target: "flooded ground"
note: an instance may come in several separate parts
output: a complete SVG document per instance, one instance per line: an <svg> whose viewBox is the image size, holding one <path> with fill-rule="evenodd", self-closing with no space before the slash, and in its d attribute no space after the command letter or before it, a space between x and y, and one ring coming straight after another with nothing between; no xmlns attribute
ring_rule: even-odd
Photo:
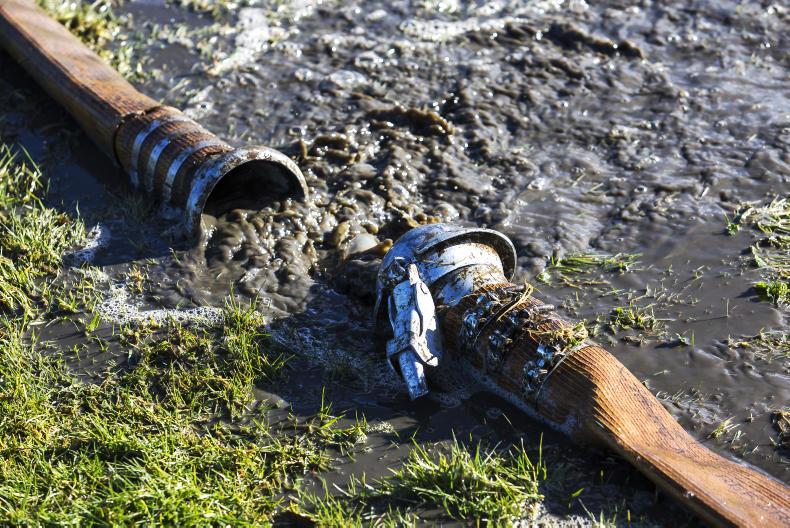
<svg viewBox="0 0 790 528"><path fill-rule="evenodd" d="M104 271L103 325L173 316L203 320L215 318L229 292L258 301L276 341L296 356L290 380L259 394L261 400L286 402L298 414L311 414L320 403L324 385L334 406L389 425L370 437L363 451L322 476L341 487L351 475L383 476L412 445L471 436L507 443L523 438L534 447L543 433L543 450L556 479L547 491L543 518L548 522L589 523L588 513L628 511L647 525L688 522L685 512L654 494L654 487L631 469L602 453L575 446L493 395L448 372L437 377L430 399L412 405L371 342L372 276L388 242L419 223L440 220L496 228L512 238L519 255L517 280L528 280L571 319L584 320L595 337L656 394L686 429L713 449L790 482L790 458L774 422L790 400L790 353L787 341L787 308L761 299L754 287L767 273L752 266L750 248L761 235L749 225L729 234L726 226L745 202L765 204L790 192L790 24L783 6L712 2L649 3L396 1L382 2L248 2L247 7L211 13L155 0L127 1L115 10L131 17L136 57L146 75L134 81L145 93L179 108L230 143L272 145L295 157L313 193L311 204L285 202L261 211L239 209L217 217L206 216L204 238L197 249L186 248L171 237L153 205L113 182L117 169L100 157L74 125L3 55L2 139L23 145L51 174L51 204L80 213L94 230L95 250L81 256ZM118 355L88 348L88 355L73 365L88 377L101 371ZM80 334L66 324L48 326L45 336L71 347ZM587 258L577 270L567 266L578 255L617 256L616 272L600 257Z"/></svg>

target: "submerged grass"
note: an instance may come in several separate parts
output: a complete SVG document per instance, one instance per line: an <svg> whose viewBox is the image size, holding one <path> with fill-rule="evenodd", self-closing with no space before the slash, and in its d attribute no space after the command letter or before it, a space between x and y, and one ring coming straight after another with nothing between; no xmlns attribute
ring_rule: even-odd
<svg viewBox="0 0 790 528"><path fill-rule="evenodd" d="M738 425L734 424L731 417L722 421L715 427L711 433L709 433L708 438L719 438L729 433L734 430Z"/></svg>
<svg viewBox="0 0 790 528"><path fill-rule="evenodd" d="M790 407L785 407L781 409L775 410L771 414L771 420L778 434L778 440L774 442L776 446L786 449L790 449Z"/></svg>
<svg viewBox="0 0 790 528"><path fill-rule="evenodd" d="M741 207L733 219L728 221L727 231L732 234L746 226L751 227L759 233L756 241L750 246L751 264L763 272L764 280L754 283L755 290L762 299L780 306L790 305L790 198L777 198L764 205L747 204Z"/></svg>
<svg viewBox="0 0 790 528"><path fill-rule="evenodd" d="M632 302L627 306L614 307L610 315L610 319L609 323L613 331L626 330L642 330L652 332L659 328L660 322L656 317L652 306L639 306Z"/></svg>
<svg viewBox="0 0 790 528"><path fill-rule="evenodd" d="M243 0L239 1L229 0L175 0L174 3L180 7L191 10L197 13L207 14L216 20L220 20L229 14L240 8L251 4L250 0Z"/></svg>
<svg viewBox="0 0 790 528"><path fill-rule="evenodd" d="M260 331L262 320L254 302L244 307L231 298L223 309L223 323L220 328L190 327L172 320L166 321L163 325L151 324L146 327L130 326L121 329L117 337L128 351L129 372L121 380L124 386L148 391L158 404L174 409L189 409L193 415L210 417L220 415L238 416L252 399L251 388L276 378L286 365L287 358L281 353L272 351L267 336Z"/></svg>
<svg viewBox="0 0 790 528"><path fill-rule="evenodd" d="M582 276L597 273L622 273L632 270L641 255L637 254L620 253L615 255L603 254L583 254L566 256L561 258L551 257L548 262L544 271L538 276L538 280L545 283L550 283L557 280L571 287L579 287L591 284L600 284L600 281L595 281L590 278L586 278Z"/></svg>
<svg viewBox="0 0 790 528"><path fill-rule="evenodd" d="M754 284L754 288L761 299L771 302L779 306L782 306L790 304L790 283L779 280L773 280L771 281L760 281Z"/></svg>
<svg viewBox="0 0 790 528"><path fill-rule="evenodd" d="M744 349L752 352L757 359L768 361L772 361L776 359L783 361L790 361L790 336L787 332L779 330L780 331L763 331L753 336L746 337L736 340L730 340L729 345L734 348Z"/></svg>

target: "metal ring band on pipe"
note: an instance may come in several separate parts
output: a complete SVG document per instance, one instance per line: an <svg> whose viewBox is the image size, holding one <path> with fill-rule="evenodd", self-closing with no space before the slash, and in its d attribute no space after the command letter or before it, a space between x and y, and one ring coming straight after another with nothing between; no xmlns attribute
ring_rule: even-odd
<svg viewBox="0 0 790 528"><path fill-rule="evenodd" d="M153 188L153 182L157 163L161 154L164 150L171 142L171 138L167 136L154 146L154 147L149 155L145 170L142 174L142 178L144 187L147 192L151 192Z"/></svg>
<svg viewBox="0 0 790 528"><path fill-rule="evenodd" d="M581 343L573 347L563 354L547 373L541 382L533 398L533 401L537 402L539 398L543 388L547 383L551 376L564 361L578 351L588 347L597 346L596 343L589 340L585 340Z"/></svg>
<svg viewBox="0 0 790 528"><path fill-rule="evenodd" d="M171 162L162 187L162 202L168 202L171 196L173 184L177 175L185 161L193 154L202 149L211 146L223 146L226 144L217 138L201 141L191 146L184 150Z"/></svg>
<svg viewBox="0 0 790 528"><path fill-rule="evenodd" d="M146 128L139 132L135 138L132 148L129 173L131 182L134 186L139 188L140 184L138 172L138 165L141 148L148 136L161 126L169 123L178 122L191 121L185 116L173 116L173 117L162 119L157 119L151 122Z"/></svg>
<svg viewBox="0 0 790 528"><path fill-rule="evenodd" d="M267 147L256 146L233 149L227 145L227 151L211 155L204 161L190 179L188 194L183 206L184 212L184 223L187 228L193 230L199 226L203 203L207 198L209 192L221 178L239 166L252 162L266 162L282 167L290 185L295 186L302 196L307 197L308 191L301 172L292 160L280 152Z"/></svg>
<svg viewBox="0 0 790 528"><path fill-rule="evenodd" d="M502 261L494 248L487 245L475 242L463 242L437 250L431 249L423 255L406 259L406 263L412 261L419 267L420 275L430 287L441 278L452 272L468 266L490 266L502 273Z"/></svg>
<svg viewBox="0 0 790 528"><path fill-rule="evenodd" d="M203 163L195 174L191 183L191 186L184 209L188 225L190 218L197 215L198 203L204 193L206 185L216 178L216 173L217 169L224 161L223 156L211 161Z"/></svg>
<svg viewBox="0 0 790 528"><path fill-rule="evenodd" d="M151 192L154 187L156 172L156 167L163 151L171 144L174 139L195 132L188 127L177 131L164 137L150 152L146 166L145 171L141 174L144 188L147 192ZM162 201L166 202L169 200L169 196Z"/></svg>

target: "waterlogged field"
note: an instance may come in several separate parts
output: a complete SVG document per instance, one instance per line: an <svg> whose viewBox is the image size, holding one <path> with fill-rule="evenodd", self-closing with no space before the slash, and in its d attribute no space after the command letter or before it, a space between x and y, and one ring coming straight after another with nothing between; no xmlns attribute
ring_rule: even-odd
<svg viewBox="0 0 790 528"><path fill-rule="evenodd" d="M496 228L512 238L519 254L517 277L620 359L691 433L712 449L790 482L790 342L787 317L790 303L790 57L788 11L782 6L715 2L649 3L396 1L376 2L129 0L114 3L38 1L141 90L184 111L232 144L268 144L287 152L302 168L314 197L309 205L289 201L204 219L204 236L196 248L179 241L153 201L122 185L116 169L6 55L0 54L0 523L14 525L255 525L310 526L465 524L472 518L491 525L694 525L697 521L622 461L567 440L450 367L432 372L430 397L412 404L372 341L373 279L382 255L409 227L440 220Z"/></svg>

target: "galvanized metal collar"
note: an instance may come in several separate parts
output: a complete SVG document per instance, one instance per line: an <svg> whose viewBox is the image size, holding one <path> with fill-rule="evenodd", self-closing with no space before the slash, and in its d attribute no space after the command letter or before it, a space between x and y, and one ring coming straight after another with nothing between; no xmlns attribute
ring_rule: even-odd
<svg viewBox="0 0 790 528"><path fill-rule="evenodd" d="M413 229L398 240L382 261L377 280L377 298L375 312L377 336L389 338L386 345L388 364L403 378L412 400L428 393L424 368L438 366L442 353L442 339L431 288L444 277L462 275L459 270L472 269L485 269L487 277L502 279L504 273L512 274L515 266L515 250L508 239L495 231L472 229L446 224L433 224ZM472 291L472 285L462 281L462 285ZM459 300L468 291L462 291L456 296Z"/></svg>
<svg viewBox="0 0 790 528"><path fill-rule="evenodd" d="M194 174L190 183L190 190L185 201L183 222L188 232L197 233L200 226L200 216L210 195L219 181L228 176L235 170L248 165L254 168L255 178L269 183L271 188L285 187L289 189L289 196L301 199L308 199L309 191L303 175L298 167L290 158L276 150L262 146L238 148L215 156L203 163Z"/></svg>
<svg viewBox="0 0 790 528"><path fill-rule="evenodd" d="M515 249L509 239L497 231L475 228L468 228L452 224L438 223L418 227L409 231L398 240L383 259L377 279L377 297L374 312L377 335L385 335L390 332L386 324L385 305L393 286L393 279L388 275L393 262L398 260L404 263L414 263L417 267L421 278L433 292L435 283L443 277L464 267L485 265L502 274L507 279L511 278L515 270L516 260Z"/></svg>

